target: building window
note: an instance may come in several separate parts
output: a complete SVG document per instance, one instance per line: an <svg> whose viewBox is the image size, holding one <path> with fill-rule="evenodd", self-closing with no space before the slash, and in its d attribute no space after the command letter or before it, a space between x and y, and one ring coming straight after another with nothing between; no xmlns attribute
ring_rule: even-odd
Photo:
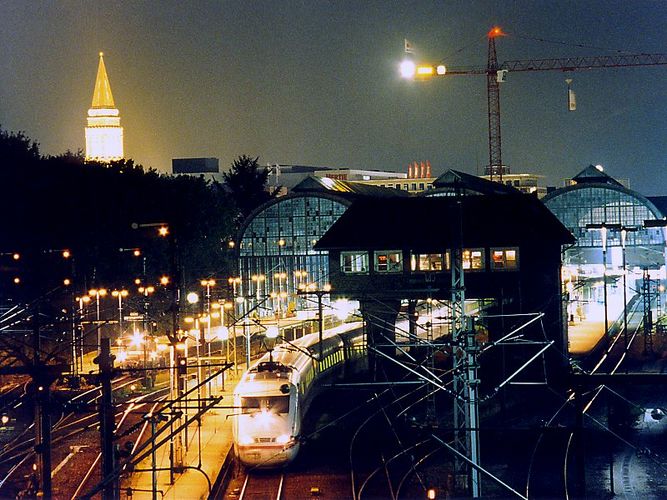
<svg viewBox="0 0 667 500"><path fill-rule="evenodd" d="M492 270L514 270L518 269L518 248L491 248L491 264Z"/></svg>
<svg viewBox="0 0 667 500"><path fill-rule="evenodd" d="M393 273L402 272L402 252L399 250L392 250L390 251L383 251L375 252L375 271L382 273Z"/></svg>
<svg viewBox="0 0 667 500"><path fill-rule="evenodd" d="M462 253L462 264L464 270L485 270L484 249L464 249Z"/></svg>
<svg viewBox="0 0 667 500"><path fill-rule="evenodd" d="M344 273L368 273L368 254L365 252L341 252L341 268Z"/></svg>
<svg viewBox="0 0 667 500"><path fill-rule="evenodd" d="M404 184L403 186L404 190L409 190L409 184Z"/></svg>
<svg viewBox="0 0 667 500"><path fill-rule="evenodd" d="M419 189L422 190L424 190L425 186L424 183L420 183L419 185Z"/></svg>
<svg viewBox="0 0 667 500"><path fill-rule="evenodd" d="M411 271L438 272L444 269L448 270L450 269L449 258L449 252L444 254L444 260L443 258L443 254L413 254L411 258Z"/></svg>

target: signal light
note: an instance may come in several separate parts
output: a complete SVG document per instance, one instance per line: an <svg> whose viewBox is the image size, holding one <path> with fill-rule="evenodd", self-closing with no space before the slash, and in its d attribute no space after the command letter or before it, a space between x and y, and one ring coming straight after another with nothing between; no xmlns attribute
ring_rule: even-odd
<svg viewBox="0 0 667 500"><path fill-rule="evenodd" d="M187 359L186 357L182 355L178 355L176 358L177 372L178 375L187 375Z"/></svg>

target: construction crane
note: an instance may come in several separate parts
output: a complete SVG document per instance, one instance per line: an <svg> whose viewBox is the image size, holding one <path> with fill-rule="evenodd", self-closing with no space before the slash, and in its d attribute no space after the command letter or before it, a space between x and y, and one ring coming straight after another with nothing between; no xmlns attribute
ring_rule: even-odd
<svg viewBox="0 0 667 500"><path fill-rule="evenodd" d="M549 71L571 71L627 67L667 65L667 54L625 54L617 55L519 60L512 60L498 63L496 48L496 39L506 35L497 25L488 32L488 54L486 67L454 68L449 69L442 65L416 65L410 61L404 61L401 67L401 73L403 77L423 80L436 76L477 75L486 75L487 85L489 147L489 174L492 181L496 175L502 183L502 160L500 98L500 83L504 82L508 72ZM406 52L413 52L409 49L406 41Z"/></svg>

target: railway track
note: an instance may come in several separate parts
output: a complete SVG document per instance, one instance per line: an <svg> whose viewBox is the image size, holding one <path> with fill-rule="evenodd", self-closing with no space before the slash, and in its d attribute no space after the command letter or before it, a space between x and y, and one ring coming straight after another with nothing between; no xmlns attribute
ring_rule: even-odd
<svg viewBox="0 0 667 500"><path fill-rule="evenodd" d="M574 433L568 430L575 418L574 399L573 394L546 424L545 431L538 437L530 462L525 491L526 495L531 497L558 496L569 497L576 491L577 476L575 466L576 462L574 458L576 446ZM631 346L639 337L643 312L634 307L629 313L627 335L622 324L605 350L592 368L590 373L605 373L614 374L621 368ZM604 388L600 386L583 395L581 405L584 415L589 414ZM548 488L543 487L545 477L550 477ZM625 338L628 338L628 347L625 346ZM625 479L623 485L630 484Z"/></svg>
<svg viewBox="0 0 667 500"><path fill-rule="evenodd" d="M67 407L75 407L73 411L64 411L59 415L52 415L53 422L51 448L53 496L59 498L73 498L78 494L95 485L99 477L100 458L99 449L99 415L94 408L100 394L99 388L95 387L70 399ZM32 465L35 461L34 436L28 436L29 432L34 426L30 425L14 439L5 445L0 453L0 497L30 496L35 480ZM135 426L140 417L133 412L121 411L114 416L117 423L116 432L120 434L126 429ZM138 383L138 379L130 377L121 377L113 381L113 390L117 391ZM126 401L137 412L142 407L141 399L156 395L152 393L136 397Z"/></svg>
<svg viewBox="0 0 667 500"><path fill-rule="evenodd" d="M239 500L281 500L283 497L283 492L285 477L285 473L268 473L255 472L251 473L246 473L239 495Z"/></svg>

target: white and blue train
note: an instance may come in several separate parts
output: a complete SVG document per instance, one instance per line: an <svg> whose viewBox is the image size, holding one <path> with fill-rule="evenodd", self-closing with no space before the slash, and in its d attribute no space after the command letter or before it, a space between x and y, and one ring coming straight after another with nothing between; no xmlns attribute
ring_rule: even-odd
<svg viewBox="0 0 667 500"><path fill-rule="evenodd" d="M234 406L239 410L233 421L233 433L235 453L240 462L248 467L274 468L286 466L297 456L300 447L299 438L302 431L303 418L323 382L347 369L364 357L366 348L362 325L358 322L342 325L325 333L322 344L322 359L320 360L319 333L309 334L292 342L277 345L270 355L266 354L252 365L250 369L243 375L234 392Z"/></svg>

